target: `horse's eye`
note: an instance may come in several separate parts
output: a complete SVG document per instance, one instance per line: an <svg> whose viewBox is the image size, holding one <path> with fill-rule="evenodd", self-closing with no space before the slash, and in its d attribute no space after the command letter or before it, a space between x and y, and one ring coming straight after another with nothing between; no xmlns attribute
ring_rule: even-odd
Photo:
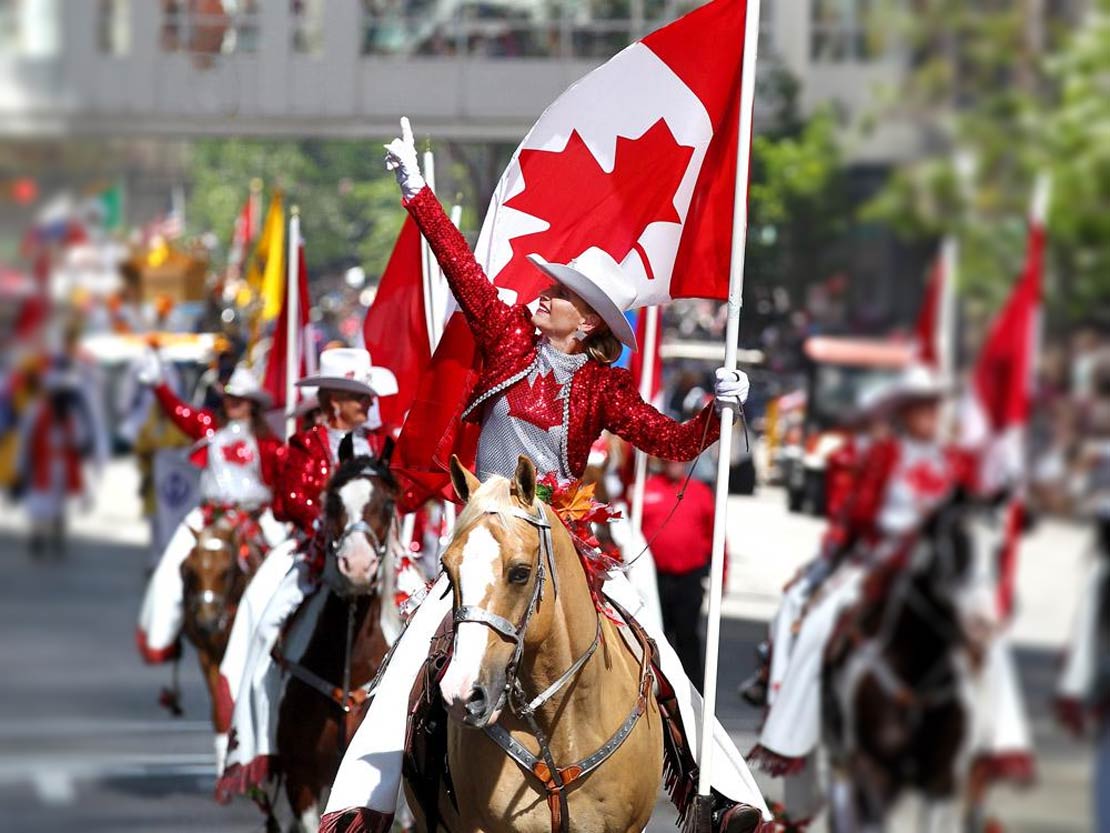
<svg viewBox="0 0 1110 833"><path fill-rule="evenodd" d="M508 575L509 582L513 584L526 584L530 578L531 572L531 567L524 565L517 565L510 568Z"/></svg>

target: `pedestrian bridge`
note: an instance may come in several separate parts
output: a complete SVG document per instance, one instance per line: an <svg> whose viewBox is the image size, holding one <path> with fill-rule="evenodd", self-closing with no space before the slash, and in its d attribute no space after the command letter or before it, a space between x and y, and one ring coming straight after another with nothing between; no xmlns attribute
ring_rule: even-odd
<svg viewBox="0 0 1110 833"><path fill-rule="evenodd" d="M79 0L22 0L0 5L0 137L77 135L365 137L391 135L401 114L410 114L419 132L449 139L517 141L541 113L568 85L630 43L700 4L699 0ZM899 77L891 53L869 53L859 21L821 18L816 0L763 0L760 27L760 69L785 68L798 82L802 111L833 100L846 113L869 112L876 84ZM903 153L912 142L899 132L894 141L869 139L861 155L879 159ZM761 84L757 99L757 127L776 107Z"/></svg>
<svg viewBox="0 0 1110 833"><path fill-rule="evenodd" d="M642 7L620 20L597 19L569 4L549 4L537 0L414 0L376 2L305 0L188 0L106 0L102 1L26 0L38 13L10 13L23 37L0 55L0 135L120 134L170 136L231 135L359 137L394 132L399 114L409 114L420 131L446 138L517 140L550 101L572 82L630 42L682 12L673 2L651 2L656 12L648 17Z"/></svg>

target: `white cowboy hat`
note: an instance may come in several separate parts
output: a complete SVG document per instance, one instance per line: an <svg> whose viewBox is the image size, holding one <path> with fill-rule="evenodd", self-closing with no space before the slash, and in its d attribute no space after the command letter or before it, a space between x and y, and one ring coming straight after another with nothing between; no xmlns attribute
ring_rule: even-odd
<svg viewBox="0 0 1110 833"><path fill-rule="evenodd" d="M369 351L357 348L332 348L321 352L319 372L296 382L297 387L316 387L321 390L337 390L381 396L395 395L398 391L397 379L388 368L373 366Z"/></svg>
<svg viewBox="0 0 1110 833"><path fill-rule="evenodd" d="M952 389L951 384L933 369L923 364L915 363L907 366L878 400L882 406L893 407L912 401L939 399L950 393Z"/></svg>
<svg viewBox="0 0 1110 833"><path fill-rule="evenodd" d="M235 368L230 377L223 387L224 394L253 401L259 404L262 409L268 409L272 404L272 396L261 387L255 374L247 367L240 365Z"/></svg>
<svg viewBox="0 0 1110 833"><path fill-rule="evenodd" d="M636 300L635 286L612 256L598 247L591 247L566 264L550 263L538 254L528 254L528 259L541 270L584 300L603 320L617 339L634 351L638 349L635 334L625 315L633 306Z"/></svg>

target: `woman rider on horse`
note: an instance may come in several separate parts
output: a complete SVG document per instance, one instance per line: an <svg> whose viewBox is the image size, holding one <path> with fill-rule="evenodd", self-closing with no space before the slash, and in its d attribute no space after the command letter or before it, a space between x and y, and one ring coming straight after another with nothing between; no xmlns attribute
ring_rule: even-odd
<svg viewBox="0 0 1110 833"><path fill-rule="evenodd" d="M148 584L140 614L137 636L139 651L148 663L161 663L178 656L178 639L183 619L183 589L180 567L195 545L195 532L207 525L215 513L240 512L255 516L268 545L275 546L286 538L286 528L276 521L269 508L283 446L262 417L271 400L246 367L237 368L222 390L222 417L213 411L194 408L177 397L164 381L161 363L153 351L146 356L138 378L153 387L158 403L180 430L197 442L190 460L203 470L200 482L201 504L187 515L174 532Z"/></svg>
<svg viewBox="0 0 1110 833"><path fill-rule="evenodd" d="M397 393L397 382L391 370L373 365L368 350L336 347L321 353L319 374L297 382L300 387L315 386L324 421L291 436L277 480L280 518L293 523L299 545L284 561L285 569L255 626L238 681L228 674L229 687L237 693L230 727L236 739L216 791L220 800L264 784L268 777L270 760L276 753L276 724L282 672L271 659L271 652L284 625L308 595L317 589L323 565L323 541L318 522L322 511L322 496L340 457L340 446L347 441L352 455L380 456L390 433L376 416L376 398Z"/></svg>
<svg viewBox="0 0 1110 833"><path fill-rule="evenodd" d="M841 613L861 598L866 579L879 571L898 568L915 531L971 476L966 456L941 441L941 406L949 386L924 365L912 365L893 383L881 405L891 417L894 434L871 444L859 468L851 495L825 534L822 560L808 572L811 586L806 615L791 646L776 646L775 669L781 664L785 671L773 673L768 694L770 709L751 759L777 776L796 773L806 766L820 739L820 679L825 645ZM806 814L812 807L787 807L793 817ZM815 799L798 795L799 804L809 804Z"/></svg>
<svg viewBox="0 0 1110 833"><path fill-rule="evenodd" d="M504 303L421 176L407 120L402 122L403 137L388 145L387 166L395 171L408 209L434 251L484 358L484 369L460 417L481 424L477 450L477 474L513 476L520 453L529 455L541 475L553 473L560 482L582 477L592 444L605 428L651 454L670 459L690 460L719 438L719 420L712 404L686 423L675 422L642 401L630 372L613 367L623 344L635 349L635 337L623 314L634 300L619 265L601 249L591 248L567 265L551 263L534 254L530 260L556 282L541 294L537 312ZM335 781L321 829L389 830L400 782L406 706L417 670L426 658L431 637L452 603L443 595L443 575L409 623L382 676L368 715L348 750ZM715 829L738 833L754 830L761 823L762 798L741 757L718 725L714 774L717 802L714 815ZM662 671L677 692L691 748L701 703L662 633L653 633L660 650ZM742 372L721 370L717 375L716 397L739 405L746 397L749 383ZM629 610L639 606L636 592L622 575L607 582L605 591ZM346 819L354 819L354 827L343 828Z"/></svg>
<svg viewBox="0 0 1110 833"><path fill-rule="evenodd" d="M252 526L257 525L267 547L274 548L287 538L287 530L271 510L272 490L285 448L262 417L271 400L250 370L239 366L222 388L222 417L212 410L195 408L179 399L166 383L158 355L152 351L144 358L138 379L152 386L159 405L182 432L197 442L190 460L203 469L200 482L201 505L189 512L176 529L150 579L141 608L136 638L140 653L148 663L162 663L179 656L179 638L184 618L181 567L197 543L195 533L212 522L217 515L231 515ZM216 734L217 759L226 751L226 734Z"/></svg>

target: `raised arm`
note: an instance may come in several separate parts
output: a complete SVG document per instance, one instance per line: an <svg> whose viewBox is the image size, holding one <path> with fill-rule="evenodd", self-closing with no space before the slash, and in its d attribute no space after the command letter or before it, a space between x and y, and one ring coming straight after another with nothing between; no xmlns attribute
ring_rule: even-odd
<svg viewBox="0 0 1110 833"><path fill-rule="evenodd" d="M502 301L495 286L491 283L478 263L462 235L447 216L434 193L425 185L414 197L405 200L405 206L416 222L442 268L448 283L481 349L495 348L504 329L513 315L514 308Z"/></svg>
<svg viewBox="0 0 1110 833"><path fill-rule="evenodd" d="M182 400L163 382L154 386L153 390L160 405L176 426L191 439L198 440L210 437L218 428L215 414L208 410L195 408Z"/></svg>
<svg viewBox="0 0 1110 833"><path fill-rule="evenodd" d="M661 413L641 398L631 374L623 368L611 368L608 373L604 394L605 427L648 454L670 460L684 461L692 459L719 438L720 426L713 404L709 404L695 417L685 422L679 422Z"/></svg>
<svg viewBox="0 0 1110 833"><path fill-rule="evenodd" d="M395 173L407 209L416 222L440 264L450 287L482 351L495 349L500 334L513 314L513 308L499 299L497 291L477 262L465 240L443 210L438 200L426 184L420 172L411 127L407 118L401 118L401 136L386 145L386 167Z"/></svg>

